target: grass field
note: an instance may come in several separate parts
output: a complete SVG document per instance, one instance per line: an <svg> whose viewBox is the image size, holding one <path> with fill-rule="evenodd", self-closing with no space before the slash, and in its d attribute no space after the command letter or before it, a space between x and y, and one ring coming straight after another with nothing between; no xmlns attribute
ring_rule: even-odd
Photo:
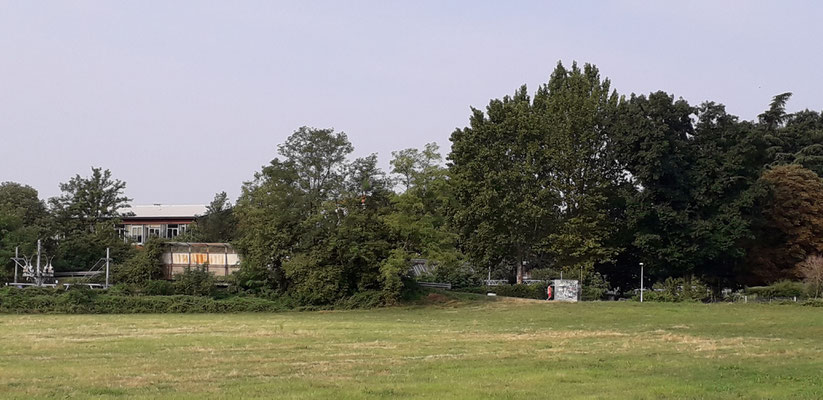
<svg viewBox="0 0 823 400"><path fill-rule="evenodd" d="M432 398L574 398L647 399L670 398L823 398L823 308L767 305L612 303L550 304L536 301L514 300L444 302L443 298L432 298L433 305L358 311L320 312L293 312L274 314L100 315L0 315L0 398Z"/></svg>

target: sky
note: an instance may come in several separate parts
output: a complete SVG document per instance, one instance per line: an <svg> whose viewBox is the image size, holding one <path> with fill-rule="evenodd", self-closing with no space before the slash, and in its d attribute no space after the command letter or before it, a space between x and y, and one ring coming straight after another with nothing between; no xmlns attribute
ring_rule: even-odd
<svg viewBox="0 0 823 400"><path fill-rule="evenodd" d="M126 193L137 204L206 204L221 190L236 198L242 185L275 156L277 146L302 125L346 132L358 157L377 152L382 168L388 169L392 151L437 142L447 154L451 132L467 125L471 107L483 108L491 99L506 96L525 83L532 94L549 76L558 61L595 64L620 94L666 91L695 105L707 100L725 104L728 111L745 119L755 119L776 93L794 92L787 110L823 110L822 3L813 1L496 1L86 1L0 1L0 181L24 182L38 190L42 199L59 195L59 184L78 174L88 176L93 165L105 168L127 183Z"/></svg>

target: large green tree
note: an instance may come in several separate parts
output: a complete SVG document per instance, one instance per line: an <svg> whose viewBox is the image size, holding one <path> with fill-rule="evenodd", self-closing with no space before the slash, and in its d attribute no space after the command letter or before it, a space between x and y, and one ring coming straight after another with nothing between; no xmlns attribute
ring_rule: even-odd
<svg viewBox="0 0 823 400"><path fill-rule="evenodd" d="M634 235L630 250L638 254L637 261L645 262L653 276L660 278L696 274L727 281L734 279L748 243L752 238L751 223L762 192L755 184L765 161L763 140L751 123L740 123L737 118L727 113L722 105L709 102L694 108L685 101L659 91L647 96L633 96L621 105L614 131L619 160L634 184L634 190L626 191L627 222Z"/></svg>
<svg viewBox="0 0 823 400"><path fill-rule="evenodd" d="M300 128L279 149L282 160L277 158L256 175L254 181L246 183L235 209L238 225L237 247L245 257L237 279L244 287L288 294L304 304L327 304L360 291L374 290L382 292L386 301L394 301L399 293L398 283L405 270L397 268L397 263L386 263L393 246L383 217L390 209L390 181L377 166L377 157L373 155L349 162L346 157L353 149L343 133L337 134L330 130Z"/></svg>
<svg viewBox="0 0 823 400"><path fill-rule="evenodd" d="M615 234L618 224L611 217L609 207L622 180L622 171L616 157L611 130L619 102L616 92L611 91L609 79L601 79L598 69L589 63L580 69L575 62L569 70L559 63L547 84L540 88L535 96L533 110L537 117L538 140L530 146L537 146L536 154L540 162L538 175L546 177L545 182L556 200L554 227L542 247L556 262L556 267L590 270L598 263L611 262L619 250L610 239Z"/></svg>
<svg viewBox="0 0 823 400"><path fill-rule="evenodd" d="M124 194L126 183L114 178L110 170L93 167L91 175L87 177L77 175L68 182L59 184L62 194L49 200L59 236L57 254L54 265L56 269L75 270L88 269L106 254L106 248L111 248L111 255L115 262L120 262L131 255L132 247L116 234L115 226L127 210L131 200Z"/></svg>
<svg viewBox="0 0 823 400"><path fill-rule="evenodd" d="M12 182L2 182L0 186L0 265L7 267L2 270L1 279L11 277L13 264L10 260L17 248L20 255L30 256L35 252L37 239L42 239L45 251L49 252L53 249L51 220L44 202L39 198L36 190L28 186Z"/></svg>
<svg viewBox="0 0 823 400"><path fill-rule="evenodd" d="M469 127L455 131L452 135L451 170L456 202L454 220L466 252L477 265L490 266L500 263L516 266L516 280L522 281L524 262L558 267L591 269L596 263L610 261L618 251L609 240L617 226L605 209L621 178L621 171L615 159L609 131L619 99L610 89L610 81L601 79L597 68L588 64L581 68L574 64L568 69L559 63L549 81L539 89L532 103L524 86L511 97L491 101L485 113L474 108Z"/></svg>
<svg viewBox="0 0 823 400"><path fill-rule="evenodd" d="M452 150L448 156L456 206L453 215L454 225L460 235L462 247L475 266L485 269L494 268L501 264L515 267L517 281L523 281L523 263L533 257L547 237L558 200L547 181L548 177L542 174L539 139L540 134L525 85L510 96L490 101L485 112L473 108L469 126L455 131L451 136Z"/></svg>
<svg viewBox="0 0 823 400"><path fill-rule="evenodd" d="M763 133L767 146L767 153L771 165L799 164L823 177L823 114L814 111L806 110L791 114L787 113L785 109L786 102L791 98L791 93L784 93L775 96L772 101L768 110L759 115L759 127Z"/></svg>

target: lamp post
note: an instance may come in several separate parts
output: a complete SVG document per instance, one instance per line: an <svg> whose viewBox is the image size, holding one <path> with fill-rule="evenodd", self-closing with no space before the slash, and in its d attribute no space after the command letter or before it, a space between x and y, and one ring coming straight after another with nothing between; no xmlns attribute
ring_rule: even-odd
<svg viewBox="0 0 823 400"><path fill-rule="evenodd" d="M643 302L644 284L643 280L644 276L644 263L640 262L642 263L639 263L641 269L640 286L640 300L641 304Z"/></svg>

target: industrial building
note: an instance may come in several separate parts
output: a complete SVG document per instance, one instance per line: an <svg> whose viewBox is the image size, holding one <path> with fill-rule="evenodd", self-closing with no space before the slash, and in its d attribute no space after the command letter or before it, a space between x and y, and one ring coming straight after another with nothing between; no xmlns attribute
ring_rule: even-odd
<svg viewBox="0 0 823 400"><path fill-rule="evenodd" d="M206 267L207 271L218 277L227 276L237 271L240 267L240 257L232 246L227 243L197 243L171 242L165 244L161 259L164 266L164 274L167 279L173 279L174 275L182 273L189 267Z"/></svg>
<svg viewBox="0 0 823 400"><path fill-rule="evenodd" d="M206 214L208 208L204 205L172 205L155 204L151 205L135 205L128 209L131 215L121 217L122 223L117 228L120 236L138 245L144 244L152 237L166 238L171 239L185 232L198 217Z"/></svg>

